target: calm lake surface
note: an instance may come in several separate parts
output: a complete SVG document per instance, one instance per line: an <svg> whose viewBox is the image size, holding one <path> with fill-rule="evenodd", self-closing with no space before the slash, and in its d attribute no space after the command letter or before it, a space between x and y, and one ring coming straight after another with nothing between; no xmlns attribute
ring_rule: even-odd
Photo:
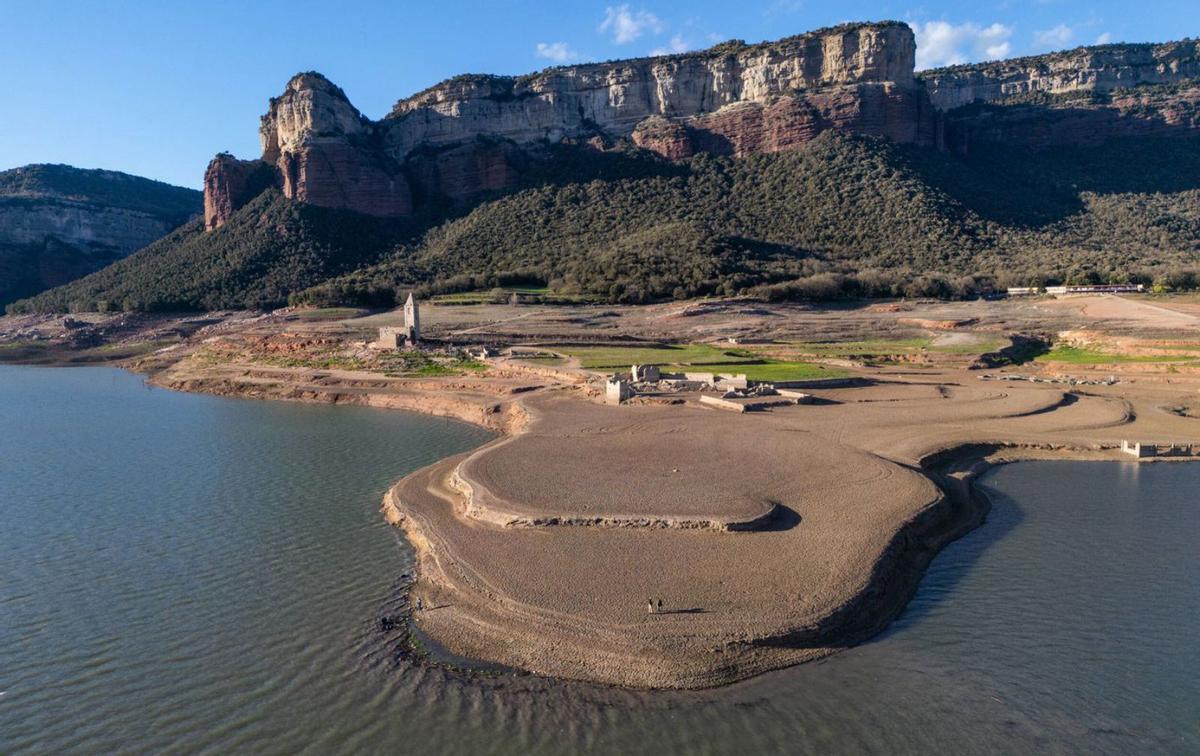
<svg viewBox="0 0 1200 756"><path fill-rule="evenodd" d="M145 388L140 377L110 369L0 368L0 752L183 752L358 753L379 751L516 753L599 752L974 753L1198 753L1200 743L1200 464L1022 463L997 470L987 480L995 505L987 524L939 555L907 610L885 635L848 653L721 690L696 693L629 692L525 677L470 679L393 659L377 627L412 559L408 547L377 513L383 491L404 473L486 441L488 433L463 424L397 412L224 399Z"/></svg>

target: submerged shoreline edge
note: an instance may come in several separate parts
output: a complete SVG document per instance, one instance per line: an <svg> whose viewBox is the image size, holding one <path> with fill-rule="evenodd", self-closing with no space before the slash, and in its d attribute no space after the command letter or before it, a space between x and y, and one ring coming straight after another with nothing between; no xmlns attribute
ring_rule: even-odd
<svg viewBox="0 0 1200 756"><path fill-rule="evenodd" d="M972 441L954 444L921 457L918 465L902 465L933 482L942 495L898 528L877 560L867 586L820 623L820 628L751 641L751 645L763 648L788 648L799 642L821 644L820 650L802 659L734 665L700 684L646 686L514 668L491 659L477 659L481 666L509 668L518 673L632 689L707 689L727 686L768 672L827 657L862 643L880 634L900 615L913 597L930 563L947 546L983 524L992 505L990 499L977 483L988 471L1000 465L1029 460L1116 461L1092 448L1053 444ZM527 428L531 417L519 397L482 405L462 398L428 395L387 396L385 402L369 394L348 394L337 391L296 393L285 385L271 390L248 391L232 381L163 381L151 370L147 383L174 391L232 397L398 409L431 416L452 418L497 433L497 437L460 455L473 454L486 447L512 440ZM411 517L406 517L396 491L408 479L446 461L448 457L404 476L389 486L379 509L387 522L402 531L415 554L413 579L407 583L406 592L431 579L425 559L437 560L433 547ZM471 675L471 668L438 661L412 639L416 627L410 603L406 601L404 615L398 618L410 631L404 635L407 657ZM125 365L124 369L145 374L142 370Z"/></svg>

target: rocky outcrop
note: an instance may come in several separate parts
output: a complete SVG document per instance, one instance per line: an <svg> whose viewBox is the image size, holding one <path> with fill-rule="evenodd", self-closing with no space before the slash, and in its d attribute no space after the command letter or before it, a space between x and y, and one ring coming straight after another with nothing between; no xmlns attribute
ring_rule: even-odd
<svg viewBox="0 0 1200 756"><path fill-rule="evenodd" d="M85 170L59 165L33 165L0 172L0 305L85 275L158 239L200 210L200 193L113 171Z"/></svg>
<svg viewBox="0 0 1200 756"><path fill-rule="evenodd" d="M481 194L500 190L513 186L518 182L525 157L520 149L511 142L477 138L466 143L437 149L422 150L407 157L406 172L415 188L426 198L444 198L454 201L466 200Z"/></svg>
<svg viewBox="0 0 1200 756"><path fill-rule="evenodd" d="M210 163L206 171L204 181L204 217L206 229L211 230L220 226L240 207L270 186L275 185L276 177L271 165L263 160L239 160L226 152L216 156Z"/></svg>
<svg viewBox="0 0 1200 756"><path fill-rule="evenodd" d="M385 217L397 217L411 215L412 203L407 180L400 172L388 170L388 161L376 153L345 142L311 143L294 152L282 152L277 165L284 196L314 205L351 210L370 215Z"/></svg>
<svg viewBox="0 0 1200 756"><path fill-rule="evenodd" d="M1186 40L1161 44L1108 45L998 62L928 71L920 74L934 105L945 112L946 144L962 153L981 143L998 143L1034 150L1065 146L1094 146L1120 137L1172 136L1194 134L1200 125L1200 40Z"/></svg>
<svg viewBox="0 0 1200 756"><path fill-rule="evenodd" d="M980 141L1002 141L1029 148L1095 144L1117 136L1193 133L1198 121L1197 89L1186 86L1189 77L1200 77L1200 43L1188 41L1158 45L1112 45L1002 62L915 73L915 38L905 23L848 24L753 46L734 41L700 52L585 65L562 66L520 77L469 75L455 77L401 101L379 122L367 120L335 85L316 72L297 75L271 104L261 123L262 161L273 168L273 181L286 196L308 203L388 217L410 215L415 205L461 202L518 185L528 162L544 155L544 145L563 143L606 149L628 142L674 161L702 152L737 157L797 148L828 129L882 137L901 143L966 150ZM213 163L220 170L207 190L210 228L220 224L254 186L249 165Z"/></svg>
<svg viewBox="0 0 1200 756"><path fill-rule="evenodd" d="M585 143L598 148L628 140L675 160L701 150L736 156L792 148L831 128L887 136L898 141L933 144L936 132L926 97L914 77L915 41L907 25L891 23L849 25L756 45L732 42L698 53L557 68L524 77L458 76L397 103L389 115L377 123L364 118L337 86L315 72L295 76L261 121L262 161L274 167L276 184L286 196L309 203L383 216L406 216L413 211L413 195L424 201L460 201L513 186L521 178L523 165L542 145L562 142ZM209 228L216 226L247 199L241 196L249 166L214 162L217 172L206 185Z"/></svg>
<svg viewBox="0 0 1200 756"><path fill-rule="evenodd" d="M349 101L343 91L319 74L310 72L295 76L289 82L283 95L273 100L259 127L264 160L277 166L283 195L314 205L352 210L366 214L385 217L410 215L412 206L408 184L398 167L379 147L378 127L362 115Z"/></svg>
<svg viewBox="0 0 1200 756"><path fill-rule="evenodd" d="M608 63L561 67L524 77L460 76L397 103L386 120L388 148L394 155L404 155L421 145L453 143L484 135L508 139L519 143L587 137L599 132L616 137L630 137L640 122L648 118L688 119L746 103L766 104L784 95L859 84L891 82L895 87L914 87L915 40L911 29L900 23L848 25L757 45L730 42L703 52Z"/></svg>
<svg viewBox="0 0 1200 756"><path fill-rule="evenodd" d="M1200 134L1200 79L1193 84L1117 90L1106 95L1064 100L1043 104L983 105L965 106L949 112L945 118L945 142L954 151L965 153L982 144L989 143L1037 151L1058 147L1087 147L1098 146L1113 139L1135 137L1172 137Z"/></svg>
<svg viewBox="0 0 1200 756"><path fill-rule="evenodd" d="M299 74L289 81L282 95L271 100L267 114L261 118L260 137L263 152L261 160L240 161L228 155L220 155L211 162L205 180L205 217L208 230L217 228L235 211L267 187L275 185L289 198L317 206L344 209L381 217L402 217L412 213L412 201L408 183L398 165L381 150L379 127L366 118L350 103L343 91L317 72Z"/></svg>
<svg viewBox="0 0 1200 756"><path fill-rule="evenodd" d="M1034 94L1058 95L1081 92L1106 92L1149 84L1174 84L1186 79L1200 77L1200 40L1188 40L1160 44L1108 45L976 65L963 65L923 72L920 76L936 108L948 110L978 102L989 103L1021 98Z"/></svg>
<svg viewBox="0 0 1200 756"><path fill-rule="evenodd" d="M651 116L637 123L631 136L633 141L637 146L657 153L670 160L677 160L690 157L695 151L692 135L688 127L682 123L662 116Z"/></svg>
<svg viewBox="0 0 1200 756"><path fill-rule="evenodd" d="M896 142L934 145L940 138L935 113L919 89L888 84L864 84L776 98L763 103L744 103L726 107L715 113L698 116L682 123L656 122L651 127L635 129L634 142L671 159L677 159L698 152L737 157L778 152L802 146L823 131L832 129L888 138Z"/></svg>

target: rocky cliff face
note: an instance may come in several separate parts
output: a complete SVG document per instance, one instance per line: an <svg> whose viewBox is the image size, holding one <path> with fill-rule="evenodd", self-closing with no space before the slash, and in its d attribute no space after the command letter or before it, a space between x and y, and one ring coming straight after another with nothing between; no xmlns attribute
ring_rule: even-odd
<svg viewBox="0 0 1200 756"><path fill-rule="evenodd" d="M92 171L52 165L34 165L0 172L0 304L85 275L160 238L200 209L200 193L112 171Z"/></svg>
<svg viewBox="0 0 1200 756"><path fill-rule="evenodd" d="M240 160L227 153L218 154L210 163L204 176L204 217L206 229L211 230L220 226L239 208L270 186L276 185L277 179L273 166L264 160Z"/></svg>
<svg viewBox="0 0 1200 756"><path fill-rule="evenodd" d="M21 245L42 244L48 236L82 249L119 257L129 253L164 235L177 224L150 213L122 208L100 206L89 203L56 197L28 198L0 198L0 244Z"/></svg>
<svg viewBox="0 0 1200 756"><path fill-rule="evenodd" d="M720 112L723 108L751 104L762 106L814 92L826 92L845 88L852 97L858 85L890 83L897 88L914 87L915 42L911 30L902 24L856 25L817 32L759 45L730 43L699 53L599 64L563 67L524 77L465 76L453 79L397 103L385 121L389 152L402 156L423 145L460 142L484 134L523 143L589 136L598 132L614 137L629 137L643 120L654 117L685 121Z"/></svg>
<svg viewBox="0 0 1200 756"><path fill-rule="evenodd" d="M944 141L950 149L963 154L986 142L1035 151L1061 147L1085 147L1098 146L1115 138L1188 136L1200 133L1200 80L1195 82L1115 90L1109 93L1094 93L1086 97L1055 99L1046 104L1018 103L1007 105L982 104L962 107L948 112L944 120Z"/></svg>
<svg viewBox="0 0 1200 756"><path fill-rule="evenodd" d="M381 149L380 128L355 109L342 90L318 73L310 72L293 76L282 95L272 99L260 125L261 159L245 161L221 154L210 163L205 179L205 219L208 230L220 227L231 214L268 186L276 186L289 198L319 206L346 209L382 217L407 216L413 211L409 185L398 164Z"/></svg>
<svg viewBox="0 0 1200 756"><path fill-rule="evenodd" d="M701 151L738 156L792 148L831 128L889 137L897 141L933 144L937 138L935 116L922 87L914 79L915 42L911 30L901 23L848 25L757 45L731 42L703 52L600 64L562 67L523 77L459 76L397 103L389 115L377 123L364 118L337 87L315 72L297 75L271 104L261 123L262 161L275 169L274 183L289 197L324 206L345 208L380 216L403 216L412 213L414 192L422 198L460 200L511 186L520 179L522 163L542 145L568 140L606 146L628 140L673 159ZM208 227L218 227L245 199L238 196L250 167L214 161L206 185Z"/></svg>
<svg viewBox="0 0 1200 756"><path fill-rule="evenodd" d="M1187 135L1200 128L1200 40L1186 40L1161 44L1106 45L1007 61L929 71L920 75L935 106L945 112L946 143L953 149L963 152L982 142L997 142L1028 149L1042 149L1059 146L1092 146L1117 137Z"/></svg>
<svg viewBox="0 0 1200 756"><path fill-rule="evenodd" d="M979 102L990 103L1039 94L1059 95L1082 92L1106 92L1149 84L1171 84L1200 76L1200 39L1159 44L1111 45L1084 48L1051 54L976 65L965 65L923 72L920 76L928 89L932 103L942 111Z"/></svg>
<svg viewBox="0 0 1200 756"><path fill-rule="evenodd" d="M753 46L734 41L697 53L555 68L522 77L458 76L398 102L386 117L375 123L363 117L339 88L315 72L297 75L271 104L261 123L262 161L215 160L206 179L206 218L213 229L249 198L261 181L260 166L269 166L271 182L293 199L385 217L410 215L415 203L460 201L515 185L543 145L566 142L604 149L627 142L675 160L701 152L738 157L797 148L828 129L885 137L896 142L965 150L981 141L1002 141L1029 148L1098 143L1115 136L1190 133L1200 124L1200 88L1187 82L1200 74L1200 43L1188 41L1158 45L1110 45L1030 58L914 74L915 40L904 23L850 24Z"/></svg>

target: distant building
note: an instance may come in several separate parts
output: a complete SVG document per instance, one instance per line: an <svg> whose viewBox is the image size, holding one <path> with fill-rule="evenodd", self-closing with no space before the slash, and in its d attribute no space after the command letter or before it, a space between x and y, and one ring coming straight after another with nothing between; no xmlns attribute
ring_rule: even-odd
<svg viewBox="0 0 1200 756"><path fill-rule="evenodd" d="M420 339L420 331L419 308L412 293L410 293L404 306L405 328L405 340L408 346L417 344Z"/></svg>
<svg viewBox="0 0 1200 756"><path fill-rule="evenodd" d="M1008 287L1007 296L1029 296L1044 293L1051 295L1102 293L1134 293L1143 292L1146 287L1142 284L1110 284L1102 285L1047 286L1043 290L1036 287Z"/></svg>
<svg viewBox="0 0 1200 756"><path fill-rule="evenodd" d="M397 349L401 346L403 329L395 327L381 327L379 330L379 336L377 341L370 345L372 348L393 350Z"/></svg>
<svg viewBox="0 0 1200 756"><path fill-rule="evenodd" d="M661 378L661 372L659 367L654 365L633 365L631 369L631 379L635 382L658 382Z"/></svg>
<svg viewBox="0 0 1200 756"><path fill-rule="evenodd" d="M606 403L612 405L617 405L625 403L632 395L632 390L629 382L615 377L606 380Z"/></svg>
<svg viewBox="0 0 1200 756"><path fill-rule="evenodd" d="M1188 444L1159 444L1135 442L1123 440L1121 446L1121 451L1138 458L1157 457L1194 457L1200 455L1200 447Z"/></svg>

